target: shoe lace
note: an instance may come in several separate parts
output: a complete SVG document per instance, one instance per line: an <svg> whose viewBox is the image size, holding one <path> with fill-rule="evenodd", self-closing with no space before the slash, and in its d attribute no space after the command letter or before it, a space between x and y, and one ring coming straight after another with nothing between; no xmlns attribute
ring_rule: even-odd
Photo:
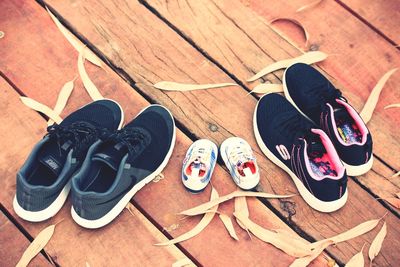
<svg viewBox="0 0 400 267"><path fill-rule="evenodd" d="M333 90L326 90L326 84L322 83L321 84L308 88L308 89L305 93L308 95L313 96L315 99L314 104L310 104L308 108L309 109L313 111L314 110L322 110L326 107L325 103L335 103L335 99L340 99L346 102L347 102L347 99L342 96L342 93L339 89L335 88L331 89Z"/></svg>
<svg viewBox="0 0 400 267"><path fill-rule="evenodd" d="M304 138L308 137L311 133L312 124L305 119L302 115L296 112L285 113L281 118L280 116L280 123L278 127L282 129L281 132L283 135L287 136L292 140L295 142L299 138Z"/></svg>
<svg viewBox="0 0 400 267"><path fill-rule="evenodd" d="M237 165L240 161L244 162L246 161L253 160L254 158L254 157L251 150L248 148L247 147L238 145L232 148L228 155L228 157L232 163Z"/></svg>
<svg viewBox="0 0 400 267"><path fill-rule="evenodd" d="M206 149L202 147L198 147L200 148L194 149L190 162L195 161L204 162L208 159L208 155Z"/></svg>
<svg viewBox="0 0 400 267"><path fill-rule="evenodd" d="M75 122L71 124L66 126L54 124L47 128L47 136L51 139L56 140L58 147L60 155L61 157L61 145L64 141L68 141L68 140L72 142L72 148L74 148L74 155L78 157L81 156L88 146L92 144L95 140L99 139L103 139L109 135L109 131L104 128L100 128L96 127L89 123L85 122Z"/></svg>
<svg viewBox="0 0 400 267"><path fill-rule="evenodd" d="M130 156L134 155L138 152L141 145L145 142L146 138L146 136L139 130L135 128L127 127L118 131L110 136L106 141L110 141L114 143L118 143L127 148Z"/></svg>

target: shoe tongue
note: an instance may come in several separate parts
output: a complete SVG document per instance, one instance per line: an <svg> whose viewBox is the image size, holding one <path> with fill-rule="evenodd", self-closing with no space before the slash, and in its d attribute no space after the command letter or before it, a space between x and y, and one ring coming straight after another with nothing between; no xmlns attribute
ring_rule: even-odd
<svg viewBox="0 0 400 267"><path fill-rule="evenodd" d="M127 150L125 146L123 146L119 143L116 144L112 146L110 145L106 146L97 153L92 156L92 161L96 161L104 163L114 170L118 171L120 163L123 157L127 154Z"/></svg>
<svg viewBox="0 0 400 267"><path fill-rule="evenodd" d="M307 144L308 142L307 150L307 154L312 158L320 157L325 152L325 148L317 134L313 134L307 138Z"/></svg>
<svg viewBox="0 0 400 267"><path fill-rule="evenodd" d="M57 176L61 173L65 161L72 143L71 141L67 140L62 145L58 146L58 144L56 144L52 143L55 141L49 141L49 143L45 144L38 159L41 164L47 168L53 173Z"/></svg>

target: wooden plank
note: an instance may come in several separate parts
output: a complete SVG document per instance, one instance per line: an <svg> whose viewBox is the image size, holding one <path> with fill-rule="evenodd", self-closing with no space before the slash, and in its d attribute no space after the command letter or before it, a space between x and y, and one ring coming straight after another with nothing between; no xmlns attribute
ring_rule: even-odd
<svg viewBox="0 0 400 267"><path fill-rule="evenodd" d="M36 236L47 225L62 221L46 248L47 252L56 263L63 265L85 265L86 261L92 266L114 266L129 263L136 265L145 264L151 266L160 265L170 265L178 259L185 257L183 253L174 246L167 248L157 248L151 245L168 239L139 212L135 210L134 217L126 210L119 216L119 223L112 227L106 227L95 232L86 230L75 224L70 215L70 205L69 200L64 206L57 216L45 222L32 224L19 219L12 209L12 202L15 192L15 174L34 144L44 135L43 128L46 124L45 120L36 113L23 105L18 98L18 94L1 77L0 81L1 91L0 99L3 104L0 122L3 126L0 135L3 144L13 144L3 151L0 157L0 173L5 183L0 195L0 201L7 209L24 227L32 236ZM14 134L9 134L11 128Z"/></svg>
<svg viewBox="0 0 400 267"><path fill-rule="evenodd" d="M142 6L134 2L119 4L118 9L110 2L97 1L92 3L74 1L73 5L66 1L48 1L61 15L68 18L68 23L87 38L110 59L137 81L137 84L144 93L169 107L177 118L197 136L211 138L219 143L225 138L233 134L245 137L256 149L252 127L252 114L256 102L254 98L246 97L246 92L232 88L185 93L173 92L164 93L146 86L160 80L170 80L203 83L221 82L220 75L202 58L188 48L179 37L171 33L169 29L154 18L150 19L146 9ZM330 215L321 214L311 209L298 197L294 198L295 203L282 205L281 202L273 200L271 204L294 225L316 239L320 239L343 231L370 218L377 218L385 213L386 209L354 182L350 180L348 189L352 192L347 205L341 210ZM285 174L267 161L257 150L259 162L263 173L262 186L267 191L272 192L297 191ZM362 246L362 242L366 242L372 240L374 233L372 232L362 237L330 249L341 261L345 262ZM395 226L399 222L396 216L388 214L388 223L393 230L388 236L391 242L397 243L399 234ZM388 264L397 260L393 247L386 247L380 259L382 264ZM213 132L214 127L207 128L207 124L215 124L217 119L217 131ZM109 28L114 17L118 17L118 24L114 23ZM132 44L147 50L138 49L132 50ZM360 213L366 206L370 207L364 213ZM149 31L152 37L157 35L157 39L148 37ZM181 56L182 52L186 57L184 61Z"/></svg>
<svg viewBox="0 0 400 267"><path fill-rule="evenodd" d="M155 20L150 20L147 10L142 6L133 2L120 4L118 10L111 2L99 1L91 3L79 1L70 2L50 0L49 2L70 24L88 39L119 67L124 69L137 83L141 90L151 97L168 106L179 120L194 133L199 136L213 139L220 143L224 138L233 134L245 137L256 149L252 126L252 114L256 102L254 98L246 97L246 92L231 88L185 93L173 92L163 93L145 86L160 80L169 80L204 83L227 81L212 66L181 42L179 36L174 35L166 26ZM316 239L320 239L343 231L370 218L378 218L387 210L354 182L349 182L350 197L346 206L336 213L325 215L312 210L298 196L294 200L295 204L283 205L278 201L270 201L273 206L294 225ZM259 163L263 173L262 186L266 192L274 192L297 191L285 174L270 163L257 150ZM342 262L346 262L364 243L372 240L374 233L372 232L360 238L330 249ZM392 246L384 249L377 263L385 265L398 260ZM388 223L393 230L387 235L390 242L398 243L399 231L395 228L399 221L394 215L388 214ZM216 133L207 128L207 124L217 122L218 127ZM132 49L132 44L146 50ZM118 24L112 22L114 17L118 17ZM152 36L157 36L156 40L148 36L149 31ZM181 59L184 54L186 60Z"/></svg>
<svg viewBox="0 0 400 267"><path fill-rule="evenodd" d="M397 0L375 1L368 0L364 1L360 0L348 0L346 1L338 0L341 4L347 8L351 9L356 15L360 17L379 31L392 41L398 45L400 44L400 30L399 26L400 22L400 5Z"/></svg>
<svg viewBox="0 0 400 267"><path fill-rule="evenodd" d="M6 74L11 76L13 82L18 86L31 84L31 87L21 87L23 92L29 96L35 95L35 98L48 105L54 105L56 94L66 78L74 75L76 60L72 65L68 65L71 56L76 54L60 33L53 33L54 27L46 14L34 3L27 3L18 7L22 14L31 14L27 16L17 16L13 19L25 22L17 24L12 23L14 31L21 34L13 37L16 39L8 39L7 48L23 46L28 42L35 44L35 53L24 53L22 56L36 68L45 70L48 75L39 75L25 76L26 71L21 67L21 72L15 72L21 60L21 54L10 56L1 68L7 65ZM183 247L201 263L209 265L221 265L228 262L238 266L260 265L277 266L287 266L293 259L273 247L255 239L249 241L247 234L243 232L235 225L242 242L235 242L230 239L219 220L215 219L207 228L205 232L195 238L182 243ZM171 160L172 164L164 171L166 178L158 183L151 183L136 195L135 199L142 209L158 223L161 227L165 227L172 236L176 236L193 227L199 219L197 218L180 222L180 226L175 230L169 227L178 220L173 214L205 201L209 198L209 192L194 196L184 190L180 180L180 166L187 148L191 143L190 139L178 132L176 147ZM104 95L119 101L124 109L127 120L131 118L148 103L107 67L105 71L87 64L87 69L92 80L97 84ZM95 237L102 239L107 237L114 242L125 239L115 235L111 229L118 233L127 233L127 229L135 226L125 212L109 226L97 231L87 231L70 224L68 209L64 208L52 221L57 221L63 218L67 218L68 227L72 227L74 231L79 231L75 236L92 241ZM265 226L275 229L291 230L268 209L256 199L250 199L249 203L251 216ZM228 174L217 166L213 180L213 184L221 194L226 194L236 189ZM77 82L75 90L64 114L67 114L89 100L80 82ZM52 255L57 255L58 260L62 265L71 260L86 260L82 258L76 259L73 251L50 246ZM108 254L102 251L89 251L84 247L78 247L84 258L89 252L94 262L96 256L100 260L107 260ZM326 259L321 255L312 266L326 266ZM222 205L221 211L228 214L232 213L233 204ZM153 245L156 241L147 240L131 246L132 250L137 246ZM8 2L3 5L3 9L16 13L14 5ZM42 37L37 33L45 28L47 37L43 42L39 41ZM54 68L48 68L52 61L66 63ZM35 228L31 224L23 223L28 230L35 232ZM55 86L43 88L42 84L48 84L51 78ZM13 192L10 188L6 199L10 199ZM117 248L122 253L127 253L125 248ZM51 57L46 56L49 50L53 50ZM128 235L134 243L136 236ZM164 202L161 210L160 206L160 199ZM143 89L152 89L143 84ZM63 243L59 247L69 248ZM76 240L69 240L75 246ZM97 244L105 240L95 240ZM238 251L246 251L246 253L235 253ZM121 262L128 259L121 257ZM30 38L22 38L25 34ZM24 31L25 26L30 32ZM163 200L168 197L168 201Z"/></svg>
<svg viewBox="0 0 400 267"><path fill-rule="evenodd" d="M6 216L3 212L0 212L0 241L1 245L0 250L0 266L15 266L18 262L26 249L29 246L30 242L19 230ZM31 266L52 266L50 262L41 254L38 254L30 263Z"/></svg>

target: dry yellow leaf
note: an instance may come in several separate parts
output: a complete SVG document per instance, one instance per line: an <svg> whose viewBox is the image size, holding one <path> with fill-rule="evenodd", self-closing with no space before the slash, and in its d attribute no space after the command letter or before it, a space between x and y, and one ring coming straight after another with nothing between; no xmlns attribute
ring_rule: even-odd
<svg viewBox="0 0 400 267"><path fill-rule="evenodd" d="M152 181L152 182L156 183L164 179L165 178L163 174L161 173L157 175Z"/></svg>
<svg viewBox="0 0 400 267"><path fill-rule="evenodd" d="M368 253L370 261L372 262L374 258L378 255L381 249L382 245L387 233L387 228L386 221L372 242L369 249L369 253Z"/></svg>
<svg viewBox="0 0 400 267"><path fill-rule="evenodd" d="M235 212L238 213L242 213L243 215L244 216L249 217L249 213L247 205L246 197L236 197L234 201ZM240 221L240 220L236 218L236 220L238 224L240 227L248 232L248 230Z"/></svg>
<svg viewBox="0 0 400 267"><path fill-rule="evenodd" d="M189 91L196 90L209 89L225 87L230 86L238 86L237 84L233 83L228 83L208 84L187 84L174 82L166 81L162 81L152 85L156 88L161 90L176 91Z"/></svg>
<svg viewBox="0 0 400 267"><path fill-rule="evenodd" d="M394 177L400 176L400 171L391 176L391 178L396 178Z"/></svg>
<svg viewBox="0 0 400 267"><path fill-rule="evenodd" d="M364 262L363 249L365 245L366 244L364 244L360 252L356 254L349 260L345 266L346 267L364 267Z"/></svg>
<svg viewBox="0 0 400 267"><path fill-rule="evenodd" d="M400 103L396 103L394 104L388 105L384 107L384 109L395 108L400 108Z"/></svg>
<svg viewBox="0 0 400 267"><path fill-rule="evenodd" d="M395 194L397 198L400 198L400 192Z"/></svg>
<svg viewBox="0 0 400 267"><path fill-rule="evenodd" d="M26 97L20 97L21 101L27 106L32 109L42 113L54 121L58 124L59 124L62 122L62 118L55 112L47 106L30 98Z"/></svg>
<svg viewBox="0 0 400 267"><path fill-rule="evenodd" d="M43 249L50 240L54 233L55 227L55 225L50 225L41 231L31 243L25 251L16 266L16 267L20 267L27 266L32 259Z"/></svg>
<svg viewBox="0 0 400 267"><path fill-rule="evenodd" d="M60 92L58 96L56 104L53 110L54 110L55 113L60 114L62 114L61 113L65 107L72 92L74 87L74 82L76 79L75 77L74 79L65 83ZM48 125L51 125L55 122L51 119L48 120Z"/></svg>
<svg viewBox="0 0 400 267"><path fill-rule="evenodd" d="M278 61L271 64L261 70L253 76L246 81L250 82L254 81L262 77L267 74L275 71L281 69L286 68L293 64L298 63L311 64L325 60L328 56L328 55L320 51L312 51L304 54L300 56L294 58Z"/></svg>
<svg viewBox="0 0 400 267"><path fill-rule="evenodd" d="M378 219L375 219L364 222L351 229L344 232L338 235L319 241L310 244L310 248L314 249L319 246L324 242L328 240L332 240L335 244L345 241L349 240L356 237L366 233L370 231L376 227L381 219L382 218Z"/></svg>
<svg viewBox="0 0 400 267"><path fill-rule="evenodd" d="M293 196L295 195L278 195L260 192L239 191L235 191L229 194L205 203L187 210L180 212L179 214L191 216L198 215L204 213L212 207L216 205L231 199L235 197L249 196L253 197L272 198L288 198Z"/></svg>
<svg viewBox="0 0 400 267"><path fill-rule="evenodd" d="M189 258L184 258L182 259L181 259L172 264L172 267L181 267L189 265L194 266L195 266Z"/></svg>
<svg viewBox="0 0 400 267"><path fill-rule="evenodd" d="M234 216L238 218L256 237L263 241L271 244L285 252L287 254L296 257L304 257L312 254L312 250L303 244L305 243L297 239L291 238L285 235L280 234L266 229L255 223L248 218L249 217L244 216L240 213L234 213Z"/></svg>
<svg viewBox="0 0 400 267"><path fill-rule="evenodd" d="M360 114L361 117L364 121L366 124L371 119L372 115L377 103L381 92L385 84L392 74L397 71L397 68L394 68L383 75L371 92Z"/></svg>
<svg viewBox="0 0 400 267"><path fill-rule="evenodd" d="M85 55L86 59L95 65L102 67L102 62L93 52L86 48L86 46L67 29L66 29L48 8L46 6L46 9L52 19L60 31L73 47L79 52L83 50L84 49L86 49Z"/></svg>
<svg viewBox="0 0 400 267"><path fill-rule="evenodd" d="M281 84L270 84L262 83L258 85L249 93L259 93L263 94L272 93L276 93L283 92L283 85Z"/></svg>
<svg viewBox="0 0 400 267"><path fill-rule="evenodd" d="M88 75L85 69L84 64L85 54L84 49L82 49L79 54L78 59L78 71L84 86L90 96L93 100L97 100L104 99L95 85L91 80Z"/></svg>
<svg viewBox="0 0 400 267"><path fill-rule="evenodd" d="M391 205L396 208L399 209L400 209L400 199L398 198L390 197L392 198L382 198L386 201Z"/></svg>
<svg viewBox="0 0 400 267"><path fill-rule="evenodd" d="M294 261L290 266L291 267L305 267L307 266L322 253L324 249L333 244L333 241L331 240L326 240L326 241L322 243L316 248L312 251L312 254L305 257L299 258Z"/></svg>
<svg viewBox="0 0 400 267"><path fill-rule="evenodd" d="M193 237L200 233L211 221L217 211L218 207L218 203L212 207L211 208L211 212L207 212L200 221L194 228L187 232L171 240L161 243L156 244L154 245L161 246L171 245L173 244L184 241ZM218 199L219 195L215 188L213 186L212 188L211 195L210 199L213 200Z"/></svg>
<svg viewBox="0 0 400 267"><path fill-rule="evenodd" d="M296 12L300 12L311 9L312 8L318 5L323 1L321 0L317 0L313 2L312 2L301 7L296 10Z"/></svg>
<svg viewBox="0 0 400 267"><path fill-rule="evenodd" d="M219 217L223 223L228 232L233 239L238 240L239 240L235 231L230 217L224 214L221 214L220 212Z"/></svg>
<svg viewBox="0 0 400 267"><path fill-rule="evenodd" d="M290 22L294 24L300 28L303 32L305 39L305 46L309 45L308 44L309 38L309 34L307 30L305 28L298 20L290 18L276 18L271 21L270 24L272 24L279 21L285 21Z"/></svg>

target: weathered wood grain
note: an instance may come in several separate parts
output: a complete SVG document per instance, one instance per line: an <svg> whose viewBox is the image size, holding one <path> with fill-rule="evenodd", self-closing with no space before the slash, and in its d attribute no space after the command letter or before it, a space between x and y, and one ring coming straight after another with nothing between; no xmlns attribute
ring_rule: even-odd
<svg viewBox="0 0 400 267"><path fill-rule="evenodd" d="M4 213L0 211L0 266L15 266L18 262L28 246L29 246L30 242L10 220L6 217ZM50 262L41 254L39 254L30 262L30 266L52 266Z"/></svg>
<svg viewBox="0 0 400 267"><path fill-rule="evenodd" d="M262 186L268 192L297 191L284 173L274 166L261 155L256 147L252 131L252 115L256 99L246 96L246 91L229 88L217 90L191 92L187 93L171 92L165 93L145 87L160 80L169 80L204 83L221 82L220 74L209 63L186 44L160 21L150 15L144 7L134 2L119 2L117 8L109 2L96 1L92 3L76 1L72 4L67 1L48 1L60 14L68 19L68 23L92 43L110 59L137 81L137 85L145 94L170 108L177 119L198 136L214 139L219 143L225 138L233 134L245 137L256 150L263 175ZM352 193L346 206L338 212L327 215L311 210L298 196L291 202L270 201L272 205L292 223L313 237L317 239L341 232L369 218L378 218L387 210L371 196L351 180L348 187ZM373 232L362 237L329 249L344 263L355 253L362 242L372 240ZM386 247L380 259L382 264L389 264L398 260L392 247ZM396 226L398 218L389 213L387 223L392 224L393 232L387 236L394 243L399 242ZM211 132L215 127L206 128L210 121L214 124L217 118L218 132ZM132 44L147 49L143 50L132 49ZM118 23L109 28L115 17L118 17ZM185 50L186 60L181 59L181 52ZM366 206L368 210L360 213ZM156 39L148 37L157 35Z"/></svg>
<svg viewBox="0 0 400 267"><path fill-rule="evenodd" d="M350 9L359 16L364 19L367 23L371 25L391 40L398 45L400 44L400 3L396 0L377 1L365 0L349 0L345 1L341 0L338 0L340 3Z"/></svg>
<svg viewBox="0 0 400 267"><path fill-rule="evenodd" d="M18 29L13 28L18 34L5 47L25 47L27 41L35 45L35 53L14 54L0 63L0 69L7 67L5 72L23 93L50 106L54 105L59 88L65 81L76 74L76 53L56 30L47 14L35 3L26 3L18 7L22 14L30 14L30 16L18 16L13 19L24 21ZM62 224L76 239L56 238L57 246L49 246L51 255L55 256L60 264L87 261L94 267L100 260L110 265L110 254L116 250L124 255L116 254L112 257L119 258L115 263L129 262L136 257L146 257L142 254L136 256L132 250L139 250L138 246L142 246L143 253L149 251L147 247L159 241L139 236L143 228L125 211L110 225L100 230L88 231L76 226L69 217L69 202L51 222L66 218ZM178 131L176 147L169 165L164 172L166 178L157 183L151 183L138 193L134 198L142 210L160 227L165 227L172 236L176 236L192 228L197 222L199 218L181 221L173 214L205 201L209 198L209 189L203 194L194 196L185 191L180 180L180 168L185 153L192 141ZM241 242L232 241L219 221L215 219L201 235L180 245L201 263L218 266L232 261L232 265L245 266L267 265L272 266L287 266L293 259L273 247L255 239L252 241L236 226ZM103 70L86 63L89 75L105 96L117 100L125 110L126 120L130 120L140 110L149 104L110 69ZM279 228L291 230L257 199L249 199L251 216L265 226L275 229ZM227 172L217 166L213 180L213 184L221 194L226 194L236 189ZM79 81L78 81L63 116L90 100ZM19 159L14 170L10 170L8 175L4 175L11 184L7 189L7 194L4 198L9 201L13 194L14 181L13 176L23 159ZM21 57L30 62L34 69L43 69L47 75L39 75L32 72L30 76L25 75L31 66L25 70L20 64ZM119 244L105 253L106 245L97 251L86 247L92 244L103 244L108 240ZM157 259L162 267L168 258L160 254L163 248L154 247L156 251L152 260ZM35 233L43 224L22 223L29 231ZM221 210L227 214L232 213L233 203L222 205ZM326 260L321 256L315 261L314 266L326 266ZM13 11L16 7L8 0L3 6L5 10ZM27 154L32 145L26 144L26 151L19 153L20 157ZM65 63L53 68L46 68L53 63L49 61ZM33 136L32 144L44 133L40 130L37 136ZM45 27L47 39L38 33ZM169 226L177 222L181 225L175 230ZM52 57L46 57L48 50L53 50ZM143 90L152 89L147 85L142 85ZM20 103L16 108L24 109ZM55 84L51 87L42 84ZM30 38L21 38L29 34ZM237 251L246 251L246 253L237 253ZM74 255L79 250L81 255ZM133 243L128 245L126 239ZM85 240L84 244L76 244ZM38 124L39 130L43 126Z"/></svg>

